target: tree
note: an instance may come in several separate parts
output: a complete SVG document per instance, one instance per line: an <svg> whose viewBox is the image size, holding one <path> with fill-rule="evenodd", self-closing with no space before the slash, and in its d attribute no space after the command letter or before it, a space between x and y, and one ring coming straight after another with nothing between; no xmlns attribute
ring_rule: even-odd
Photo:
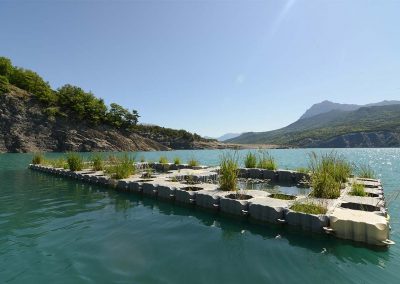
<svg viewBox="0 0 400 284"><path fill-rule="evenodd" d="M11 73L13 69L13 68L11 60L5 57L0 57L0 76L4 76L8 78L8 77Z"/></svg>
<svg viewBox="0 0 400 284"><path fill-rule="evenodd" d="M108 120L110 124L118 128L129 128L136 125L138 121L139 116L137 111L133 110L132 112L115 103L112 103L108 112L107 115Z"/></svg>

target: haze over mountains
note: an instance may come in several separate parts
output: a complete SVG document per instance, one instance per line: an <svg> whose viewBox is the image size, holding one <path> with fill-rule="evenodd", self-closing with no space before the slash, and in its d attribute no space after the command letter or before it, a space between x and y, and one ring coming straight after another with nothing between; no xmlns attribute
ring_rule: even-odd
<svg viewBox="0 0 400 284"><path fill-rule="evenodd" d="M277 130L264 132L251 132L245 133L235 138L229 139L225 142L233 143L254 144L277 144L285 146L304 147L396 147L400 146L400 101L384 101L368 105L340 104L328 101L324 101L314 105L309 109L295 122L283 128Z"/></svg>

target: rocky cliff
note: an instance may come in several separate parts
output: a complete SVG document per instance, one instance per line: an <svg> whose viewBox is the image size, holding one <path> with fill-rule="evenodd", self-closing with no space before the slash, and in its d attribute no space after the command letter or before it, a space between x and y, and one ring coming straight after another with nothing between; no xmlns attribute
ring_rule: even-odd
<svg viewBox="0 0 400 284"><path fill-rule="evenodd" d="M226 147L226 145L204 139L198 141L194 141L189 139L164 136L159 136L158 141L139 134L133 131L117 129L108 125L96 125L83 121L78 121L73 117L53 116L46 114L46 110L36 97L12 85L10 92L0 95L0 152L25 152L48 151L62 152L67 151L135 151L140 150L144 151L155 150L186 149L194 149L217 148Z"/></svg>

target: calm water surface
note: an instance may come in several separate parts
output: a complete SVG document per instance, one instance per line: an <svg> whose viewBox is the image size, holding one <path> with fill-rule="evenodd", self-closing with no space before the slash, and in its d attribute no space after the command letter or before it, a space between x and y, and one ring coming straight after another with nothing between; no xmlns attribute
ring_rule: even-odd
<svg viewBox="0 0 400 284"><path fill-rule="evenodd" d="M0 154L0 283L242 283L400 283L400 250L399 199L392 201L389 207L392 227L391 238L398 244L387 249L376 249L323 235L305 233L291 228L269 225L260 225L211 213L144 198L135 195L109 191L103 188L26 170L32 156L28 154ZM379 173L388 198L400 188L400 149L347 149L337 151L354 162L367 162ZM175 151L142 153L136 154L156 161L161 154L172 158L178 155L184 160L195 155L203 164L217 165L220 151ZM307 165L307 150L271 150L281 168L295 168ZM48 154L55 157L60 154Z"/></svg>

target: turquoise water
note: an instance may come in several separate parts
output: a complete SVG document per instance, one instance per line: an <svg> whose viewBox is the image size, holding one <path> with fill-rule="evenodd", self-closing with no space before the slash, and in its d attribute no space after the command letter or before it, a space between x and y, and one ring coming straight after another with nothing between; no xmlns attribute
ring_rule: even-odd
<svg viewBox="0 0 400 284"><path fill-rule="evenodd" d="M305 233L288 227L255 224L211 213L144 198L132 194L109 191L103 188L27 170L26 166L32 158L30 154L0 154L0 283L242 283L400 283L400 250L399 199L391 201L389 209L392 219L392 239L399 244L386 249L376 249L323 235ZM400 188L400 149L347 149L337 151L355 162L369 162L380 175L388 198ZM205 164L217 164L220 151L176 151L138 153L156 161L161 154L172 158L178 155L184 159L194 156ZM307 165L307 150L272 150L281 168L294 168Z"/></svg>

